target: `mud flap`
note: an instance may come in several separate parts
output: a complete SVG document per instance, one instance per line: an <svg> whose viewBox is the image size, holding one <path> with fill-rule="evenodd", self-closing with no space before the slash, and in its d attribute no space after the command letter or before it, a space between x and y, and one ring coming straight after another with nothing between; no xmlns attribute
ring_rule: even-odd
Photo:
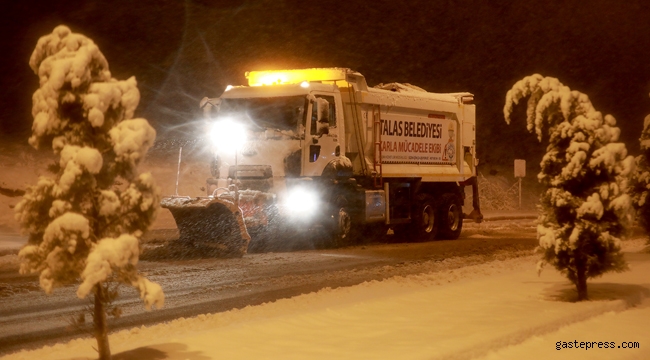
<svg viewBox="0 0 650 360"><path fill-rule="evenodd" d="M203 248L213 256L222 257L241 257L246 253L251 238L247 231L242 213L232 202L223 199L205 198L170 197L162 199L161 206L170 210L176 222L180 234L179 241L185 244Z"/></svg>
<svg viewBox="0 0 650 360"><path fill-rule="evenodd" d="M473 209L470 214L463 214L463 217L473 219L477 223L481 223L483 220L483 216L480 210L480 203L479 198L480 200L478 185L478 181L476 176L474 176L461 183L460 184L463 190L465 186L470 185L472 186Z"/></svg>

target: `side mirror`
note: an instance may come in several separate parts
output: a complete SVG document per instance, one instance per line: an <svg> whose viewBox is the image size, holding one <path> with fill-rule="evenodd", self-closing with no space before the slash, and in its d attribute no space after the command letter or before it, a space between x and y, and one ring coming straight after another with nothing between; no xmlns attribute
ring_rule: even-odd
<svg viewBox="0 0 650 360"><path fill-rule="evenodd" d="M207 104L209 100L209 98L207 97L203 97L199 104L200 108L203 109Z"/></svg>
<svg viewBox="0 0 650 360"><path fill-rule="evenodd" d="M220 107L221 99L219 98L215 98L211 99L207 97L205 97L200 101L199 105L200 107L203 111L204 116L207 118L211 117L211 116L214 111L218 111L219 105Z"/></svg>

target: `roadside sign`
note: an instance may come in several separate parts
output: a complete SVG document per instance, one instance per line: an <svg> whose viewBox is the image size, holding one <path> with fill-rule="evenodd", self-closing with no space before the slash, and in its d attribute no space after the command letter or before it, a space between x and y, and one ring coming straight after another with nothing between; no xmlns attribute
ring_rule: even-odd
<svg viewBox="0 0 650 360"><path fill-rule="evenodd" d="M522 159L515 159L514 162L514 176L517 178L522 178L526 176L526 161Z"/></svg>

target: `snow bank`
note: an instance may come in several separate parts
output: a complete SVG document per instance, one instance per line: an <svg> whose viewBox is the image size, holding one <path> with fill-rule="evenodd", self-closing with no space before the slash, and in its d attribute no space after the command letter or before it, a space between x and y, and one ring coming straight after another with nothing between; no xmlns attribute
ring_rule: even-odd
<svg viewBox="0 0 650 360"><path fill-rule="evenodd" d="M580 326L580 322L616 310L606 321L610 329L605 341L641 341L642 349L607 353L610 357L623 358L639 357L649 353L643 347L645 339L650 338L650 332L640 319L619 312L630 306L623 300L639 299L641 284L646 284L650 261L631 263L632 271L624 274L606 274L603 279L590 283L594 300L578 303L567 301L573 290L561 276L554 272L547 272L538 277L534 270L534 256L488 263L444 272L398 277L379 282L373 281L350 287L324 290L257 306L187 319L182 318L164 324L121 331L111 335L111 344L114 356L148 359L154 358L249 359L255 358L276 359L360 359L429 359L474 358L480 356L499 358L500 352L515 352L513 358L544 359L551 358L555 351L556 333L567 327ZM25 351L11 355L5 359L86 359L95 357L93 339L80 339L30 352ZM583 327L583 332L569 332L568 337L586 338L598 329ZM526 347L531 339L541 352L520 352L519 346ZM621 332L628 337L617 337L616 330L625 328L633 320L635 332Z"/></svg>
<svg viewBox="0 0 650 360"><path fill-rule="evenodd" d="M623 359L650 359L650 351L646 343L648 336L647 323L638 319L650 319L650 307L630 310L622 313L611 311L580 323L564 326L557 331L545 334L536 335L528 339L518 346L512 346L490 353L479 360L491 360L530 359L532 354L539 359L569 360L582 359L598 360ZM562 342L580 343L591 342L590 347L576 348L562 348ZM633 341L640 341L641 349L628 349L620 348L623 342ZM604 347L603 342L608 342L608 346L613 342L615 346ZM599 341L601 348L597 347Z"/></svg>

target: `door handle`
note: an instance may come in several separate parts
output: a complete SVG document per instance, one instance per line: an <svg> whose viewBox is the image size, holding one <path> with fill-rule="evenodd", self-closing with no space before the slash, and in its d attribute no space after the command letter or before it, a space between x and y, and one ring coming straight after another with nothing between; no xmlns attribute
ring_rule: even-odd
<svg viewBox="0 0 650 360"><path fill-rule="evenodd" d="M309 148L309 162L316 162L320 155L321 146L319 145L310 145Z"/></svg>

